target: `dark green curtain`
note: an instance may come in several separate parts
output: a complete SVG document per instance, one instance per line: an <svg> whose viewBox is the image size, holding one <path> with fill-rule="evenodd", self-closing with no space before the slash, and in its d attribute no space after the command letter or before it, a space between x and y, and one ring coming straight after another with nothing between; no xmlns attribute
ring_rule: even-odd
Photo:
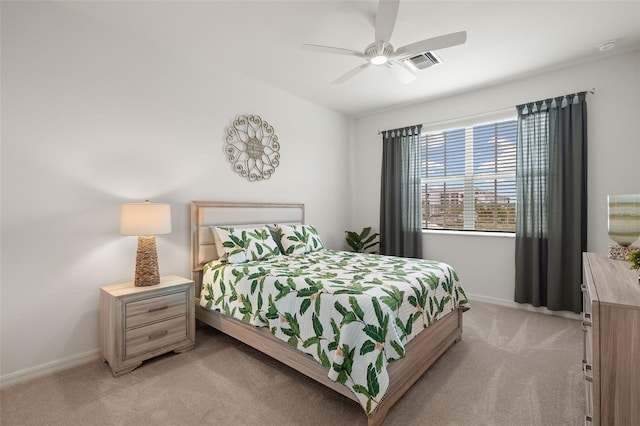
<svg viewBox="0 0 640 426"><path fill-rule="evenodd" d="M380 254L418 258L422 258L422 225L421 196L420 137L422 125L416 125L407 128L391 130L382 132L383 142L380 225Z"/></svg>
<svg viewBox="0 0 640 426"><path fill-rule="evenodd" d="M566 310L580 313L582 308L582 294L580 288L582 277L582 253L587 249L587 121L586 92L516 106L518 115L517 158L516 270L515 301L521 303L529 303L535 306L545 306L552 310Z"/></svg>

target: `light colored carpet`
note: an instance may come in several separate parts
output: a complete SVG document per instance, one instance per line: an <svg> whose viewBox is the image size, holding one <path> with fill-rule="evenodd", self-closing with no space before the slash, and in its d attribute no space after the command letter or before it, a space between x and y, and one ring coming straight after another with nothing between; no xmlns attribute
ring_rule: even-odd
<svg viewBox="0 0 640 426"><path fill-rule="evenodd" d="M335 424L366 425L366 417L356 403L318 384L272 359L208 327L197 330L196 349L182 354L168 354L146 362L132 373L118 378L112 377L108 365L98 361L59 373L6 387L0 391L0 424L5 425L329 425ZM582 333L579 321L475 302L464 316L463 340L451 347L393 408L384 425L580 425L585 411L581 377Z"/></svg>

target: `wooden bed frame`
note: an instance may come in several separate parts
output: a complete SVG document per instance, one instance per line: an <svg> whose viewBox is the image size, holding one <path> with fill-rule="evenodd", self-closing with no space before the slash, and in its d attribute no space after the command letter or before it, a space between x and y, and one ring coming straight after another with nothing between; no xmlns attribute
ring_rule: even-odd
<svg viewBox="0 0 640 426"><path fill-rule="evenodd" d="M202 201L191 201L191 252L192 274L196 290L196 319L217 329L289 366L352 400L358 400L346 386L328 379L328 369L310 357L273 336L267 327L258 328L222 314L202 308L199 303L200 292L204 263L217 258L209 226L218 225L242 225L276 223L304 223L304 204L294 204L234 203ZM368 417L368 426L376 426L382 424L389 410L402 396L453 343L460 341L462 332L462 309L456 309L416 336L406 346L406 357L389 364L388 371L390 382L386 396L372 415Z"/></svg>

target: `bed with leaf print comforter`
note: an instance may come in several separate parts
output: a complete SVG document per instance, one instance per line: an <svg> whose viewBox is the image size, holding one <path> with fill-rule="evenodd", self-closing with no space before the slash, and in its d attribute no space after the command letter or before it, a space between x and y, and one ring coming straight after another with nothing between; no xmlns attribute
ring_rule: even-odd
<svg viewBox="0 0 640 426"><path fill-rule="evenodd" d="M386 368L388 364L405 356L405 345L417 334L456 308L467 309L468 301L455 272L450 266L441 262L337 251L323 249L302 255L282 256L239 264L231 264L214 261L205 265L200 303L204 308L221 312L258 327L267 326L275 337L314 358L329 370L328 377L349 387L369 416L385 396L389 383L389 379Z"/></svg>

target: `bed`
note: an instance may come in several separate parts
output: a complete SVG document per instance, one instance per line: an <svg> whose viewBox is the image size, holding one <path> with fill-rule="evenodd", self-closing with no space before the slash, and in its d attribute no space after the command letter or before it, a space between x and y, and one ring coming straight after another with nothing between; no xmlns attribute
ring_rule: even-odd
<svg viewBox="0 0 640 426"><path fill-rule="evenodd" d="M252 228L269 224L283 224L279 232L289 229L314 229L304 223L304 204L227 203L223 202L193 201L191 205L191 249L192 277L196 284L196 319L215 328L293 368L361 405L370 425L380 425L392 406L453 343L460 340L462 331L462 313L468 302L454 272L448 265L436 262L357 254L323 249L311 249L303 253L269 257L261 260L235 263L230 258L222 263L219 252L225 250L213 238L212 226ZM419 290L408 290L406 295L398 289L412 278L412 270L429 270L428 274L418 275Z"/></svg>

